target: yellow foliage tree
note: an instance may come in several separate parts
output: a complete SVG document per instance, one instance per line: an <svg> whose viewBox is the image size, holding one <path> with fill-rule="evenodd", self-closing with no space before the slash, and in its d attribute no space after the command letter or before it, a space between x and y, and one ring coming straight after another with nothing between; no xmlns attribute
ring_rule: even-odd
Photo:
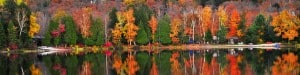
<svg viewBox="0 0 300 75"><path fill-rule="evenodd" d="M223 6L219 6L218 9L217 14L219 17L219 22L221 25L225 25L228 19L228 15L226 13L226 11L225 11Z"/></svg>
<svg viewBox="0 0 300 75"><path fill-rule="evenodd" d="M17 5L21 5L22 2L23 4L23 0L15 0Z"/></svg>
<svg viewBox="0 0 300 75"><path fill-rule="evenodd" d="M117 23L112 31L113 41L114 43L118 43L121 39L122 31L121 30L122 28L120 24L118 23Z"/></svg>
<svg viewBox="0 0 300 75"><path fill-rule="evenodd" d="M124 0L124 3L127 5L133 5L134 4L136 0Z"/></svg>
<svg viewBox="0 0 300 75"><path fill-rule="evenodd" d="M280 36L282 36L282 38L290 40L292 40L296 37L298 37L298 32L300 21L300 19L296 16L289 13L288 10L283 10L279 15L274 17L271 23L274 28L274 31L278 33L275 35Z"/></svg>
<svg viewBox="0 0 300 75"><path fill-rule="evenodd" d="M42 75L40 68L36 67L34 64L30 66L31 75Z"/></svg>
<svg viewBox="0 0 300 75"><path fill-rule="evenodd" d="M293 53L289 53L287 54L283 54L282 57L277 57L277 60L275 61L273 66L271 67L272 71L272 75L298 75L300 71L300 64L298 62L298 56Z"/></svg>
<svg viewBox="0 0 300 75"><path fill-rule="evenodd" d="M3 6L5 4L6 0L0 0L0 6Z"/></svg>
<svg viewBox="0 0 300 75"><path fill-rule="evenodd" d="M176 44L176 43L180 43L179 42L178 34L180 29L179 29L181 24L181 20L178 18L173 18L171 22L171 31L170 36L172 40L172 42Z"/></svg>
<svg viewBox="0 0 300 75"><path fill-rule="evenodd" d="M66 13L62 8L58 8L53 16L53 19L56 20L56 21L62 19L65 15L66 17Z"/></svg>
<svg viewBox="0 0 300 75"><path fill-rule="evenodd" d="M242 38L244 35L242 31L242 29L238 29L240 30L237 30L237 34L238 38Z"/></svg>
<svg viewBox="0 0 300 75"><path fill-rule="evenodd" d="M134 24L135 20L133 13L134 12L133 9L129 9L126 13L125 11L124 14L126 19L126 23L123 30L125 30L123 32L126 39L128 40L129 44L130 46L134 40L136 35L137 35L137 32L139 28Z"/></svg>
<svg viewBox="0 0 300 75"><path fill-rule="evenodd" d="M118 24L117 22L113 30L112 31L113 36L112 34L113 38L113 42L115 43L117 43L121 40L121 36L123 31L123 24L125 23L126 19L124 15L123 16L123 12L117 12L117 16Z"/></svg>
<svg viewBox="0 0 300 75"><path fill-rule="evenodd" d="M30 17L30 29L28 33L31 38L35 36L33 35L36 34L39 32L40 28L40 26L37 22L37 20L35 14L31 14Z"/></svg>

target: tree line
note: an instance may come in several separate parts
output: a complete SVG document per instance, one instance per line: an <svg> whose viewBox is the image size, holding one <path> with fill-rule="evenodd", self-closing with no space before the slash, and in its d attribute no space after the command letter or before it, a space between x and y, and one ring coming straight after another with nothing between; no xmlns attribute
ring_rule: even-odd
<svg viewBox="0 0 300 75"><path fill-rule="evenodd" d="M296 5L300 1L274 1L216 1L199 1L187 0L169 1L161 0L157 1L151 0L145 0L103 1L81 1L63 0L27 1L19 0L15 1L9 0L4 0L0 2L1 13L0 22L1 40L1 48L9 47L14 49L20 47L20 48L34 46L33 38L42 38L42 45L51 46L71 46L81 44L88 46L98 45L99 46L108 41L112 41L114 44L145 45L150 43L154 44L173 45L192 43L206 43L206 42L223 44L227 43L229 39L238 39L239 42L252 43L279 42L294 41L298 41L299 23L300 23L299 12Z"/></svg>

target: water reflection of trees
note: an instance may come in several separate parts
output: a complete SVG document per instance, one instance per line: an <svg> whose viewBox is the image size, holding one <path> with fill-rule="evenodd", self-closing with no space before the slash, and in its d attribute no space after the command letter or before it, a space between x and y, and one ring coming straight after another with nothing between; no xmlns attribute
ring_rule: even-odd
<svg viewBox="0 0 300 75"><path fill-rule="evenodd" d="M234 49L225 49L207 50L187 50L183 51L173 50L164 50L142 51L133 51L132 54L138 64L139 70L134 74L141 74L145 75L152 74L159 74L163 75L168 74L174 74L178 72L186 75L203 74L208 75L212 74L216 75L223 74L240 74L251 75L255 74L259 75L270 74L275 74L273 75L284 73L284 74L295 75L299 74L300 69L298 57L300 53L299 51L292 49L271 50L259 49L255 49L251 50L247 49L242 50ZM109 57L109 60L105 60L105 55L97 53L88 53L80 55L55 55L39 56L39 59L36 54L18 54L17 57L13 55L8 56L6 55L0 55L0 64L1 74L22 74L24 72L25 75L30 74L30 65L38 63L37 67L41 69L42 73L61 74L61 71L54 69L54 66L61 65L61 67L66 69L66 74L78 74L83 72L84 67L88 64L92 73L90 74L98 74L102 75L106 74L106 66L105 61L112 63L117 62L114 60L115 56L120 57L120 62L125 63L128 56L128 52L114 52L113 56ZM113 67L112 68L113 64L107 64L109 65L108 69L110 74L118 74ZM39 63L44 63L42 64L38 64ZM21 68L23 68L23 72Z"/></svg>

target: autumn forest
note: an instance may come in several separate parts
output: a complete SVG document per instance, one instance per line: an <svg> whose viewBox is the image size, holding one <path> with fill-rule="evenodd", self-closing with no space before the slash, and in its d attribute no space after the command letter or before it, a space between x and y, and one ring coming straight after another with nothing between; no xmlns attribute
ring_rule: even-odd
<svg viewBox="0 0 300 75"><path fill-rule="evenodd" d="M271 75L296 75L300 74L300 60L297 59L300 54L298 50L300 39L299 35L300 31L300 1L296 0L0 0L0 70L0 74L9 75L23 74L28 75L132 75ZM270 44L273 49L257 48L253 49L254 45L260 46L260 44L268 44L262 47L269 47ZM251 47L246 49L238 48L228 48L228 45L236 47L244 46ZM279 46L288 48L279 48ZM49 55L45 53L49 51Z"/></svg>

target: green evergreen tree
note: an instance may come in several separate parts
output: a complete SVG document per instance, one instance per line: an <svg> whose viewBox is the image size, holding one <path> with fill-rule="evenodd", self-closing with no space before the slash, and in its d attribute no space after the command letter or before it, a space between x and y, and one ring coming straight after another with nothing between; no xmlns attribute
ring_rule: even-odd
<svg viewBox="0 0 300 75"><path fill-rule="evenodd" d="M7 43L6 42L7 39L6 38L5 32L4 25L1 24L2 22L0 20L0 39L1 39L0 42L0 49L4 48L4 46L5 48Z"/></svg>
<svg viewBox="0 0 300 75"><path fill-rule="evenodd" d="M13 22L11 21L9 21L9 24L7 28L7 32L8 40L9 44L15 44L15 45L19 44L19 39L17 39L17 33L16 29L17 31L16 27L15 27Z"/></svg>
<svg viewBox="0 0 300 75"><path fill-rule="evenodd" d="M211 33L210 29L208 29L205 34L205 39L208 43L209 42L213 41L212 33Z"/></svg>
<svg viewBox="0 0 300 75"><path fill-rule="evenodd" d="M118 9L114 8L110 11L112 12L109 12L109 18L110 20L108 28L109 27L110 28L114 28L115 24L118 22L116 12L117 14L117 10Z"/></svg>
<svg viewBox="0 0 300 75"><path fill-rule="evenodd" d="M217 36L219 40L219 43L226 43L227 40L226 39L227 30L225 26L223 25L221 25L220 30L217 31Z"/></svg>
<svg viewBox="0 0 300 75"><path fill-rule="evenodd" d="M7 73L9 65L7 65L10 60L8 60L10 59L5 56L0 56L1 61L0 59L1 64L0 62L0 67L1 71L0 69L0 74L7 75L8 75L8 71Z"/></svg>
<svg viewBox="0 0 300 75"><path fill-rule="evenodd" d="M11 60L13 61L10 61L8 65L9 65L9 71L8 69L9 73L8 75L20 75L20 70L19 72L17 61L15 60Z"/></svg>
<svg viewBox="0 0 300 75"><path fill-rule="evenodd" d="M156 34L157 35L155 35L157 40L155 41L162 43L160 44L168 45L166 44L171 44L171 38L169 37L170 31L170 20L168 16L166 15L161 19L159 20L158 24L158 28Z"/></svg>
<svg viewBox="0 0 300 75"><path fill-rule="evenodd" d="M65 60L64 66L66 66L67 71L67 75L77 75L78 73L78 67L79 69L78 64L79 62L77 56L75 55L70 55L72 56L67 56Z"/></svg>
<svg viewBox="0 0 300 75"><path fill-rule="evenodd" d="M136 58L137 61L139 65L140 70L137 72L137 75L149 75L151 68L151 63L152 65L151 60L151 58L148 53L144 52L142 53L137 53Z"/></svg>
<svg viewBox="0 0 300 75"><path fill-rule="evenodd" d="M53 37L53 45L56 46L60 44L61 42L61 36L57 36L59 37Z"/></svg>
<svg viewBox="0 0 300 75"><path fill-rule="evenodd" d="M65 22L64 20L65 24L65 28L66 30L64 34L64 42L70 45L75 45L77 42L77 36L76 27L72 17L71 16L67 16L64 18Z"/></svg>
<svg viewBox="0 0 300 75"><path fill-rule="evenodd" d="M152 10L146 5L142 4L138 4L135 8L134 16L135 18L135 24L138 25L139 29L138 32L137 37L136 39L138 44L143 45L149 43L151 36L151 30L148 24L148 22L150 19L152 12Z"/></svg>
<svg viewBox="0 0 300 75"><path fill-rule="evenodd" d="M105 55L103 54L96 54L92 53L94 54L88 54L84 56L84 61L89 62L92 66L91 67L92 75L105 75L106 74L105 71L106 73L105 67L106 69L105 63L106 65Z"/></svg>
<svg viewBox="0 0 300 75"><path fill-rule="evenodd" d="M274 27L270 25L271 20L271 16L267 21L267 23L265 25L267 26L263 27L264 31L263 37L262 35L264 41L267 42L279 42L280 40L279 41L280 37L276 36L276 33L273 31Z"/></svg>
<svg viewBox="0 0 300 75"><path fill-rule="evenodd" d="M95 45L99 45L97 46L103 45L105 41L105 37L104 26L102 22L100 21L103 21L99 18L98 18L94 20L92 24L93 26L92 27L94 28L91 29L94 35L93 37L95 42Z"/></svg>
<svg viewBox="0 0 300 75"><path fill-rule="evenodd" d="M238 26L238 30L242 30L241 31L242 34L246 33L245 29L246 31L245 26L246 18L245 20L245 15L244 13L241 17L241 20ZM239 41L244 41L244 37L245 35L241 37L239 37Z"/></svg>
<svg viewBox="0 0 300 75"><path fill-rule="evenodd" d="M260 38L261 38L264 36L261 34L259 34L264 32L263 30L264 26L267 26L266 23L264 16L260 14L260 15L257 16L254 22L250 27L246 33L245 36L245 42L248 43L258 43Z"/></svg>
<svg viewBox="0 0 300 75"><path fill-rule="evenodd" d="M94 20L93 20L91 28L91 33L92 35L87 38L85 38L85 44L90 46L93 45L100 45L104 44L105 41L104 36L104 28L101 22L101 19L96 19Z"/></svg>
<svg viewBox="0 0 300 75"><path fill-rule="evenodd" d="M49 71L51 75L59 75L60 74L59 71L55 70L52 68L55 64L52 60L52 57L54 57L54 55L47 55L49 56L44 56L43 55L42 60L45 64L45 65Z"/></svg>
<svg viewBox="0 0 300 75"><path fill-rule="evenodd" d="M45 32L44 37L42 41L42 45L49 46L53 45L51 43L51 32L50 31L46 31L46 34ZM51 24L51 21L50 22Z"/></svg>
<svg viewBox="0 0 300 75"><path fill-rule="evenodd" d="M43 41L42 40L43 45L49 46L54 45L58 45L60 41L60 37L55 37L57 38L52 37L51 32L58 29L58 27L59 23L55 21L51 20L47 30L46 29L46 33L45 33Z"/></svg>
<svg viewBox="0 0 300 75"><path fill-rule="evenodd" d="M150 39L147 35L147 34L144 27L145 25L145 23L144 25L141 21L138 25L139 28L138 33L136 37L137 43L140 45L144 45L148 43L149 43Z"/></svg>
<svg viewBox="0 0 300 75"><path fill-rule="evenodd" d="M93 37L92 39L89 35L89 37L84 38L84 44L88 46L90 46L94 45L95 42L93 41Z"/></svg>
<svg viewBox="0 0 300 75"><path fill-rule="evenodd" d="M257 43L259 38L259 35L257 35L257 31L258 27L256 24L253 24L253 26L252 24L246 33L245 36L245 42L248 43Z"/></svg>
<svg viewBox="0 0 300 75"><path fill-rule="evenodd" d="M164 51L166 52L161 52L160 55L156 55L155 57L156 63L158 67L159 73L159 75L167 75L171 74L171 64L170 59L172 55L173 54L169 51Z"/></svg>
<svg viewBox="0 0 300 75"><path fill-rule="evenodd" d="M14 0L6 0L4 7L4 11L7 11L2 13L4 15L2 15L4 18L4 20L8 21L16 19L15 18L15 14L16 6L17 6Z"/></svg>

